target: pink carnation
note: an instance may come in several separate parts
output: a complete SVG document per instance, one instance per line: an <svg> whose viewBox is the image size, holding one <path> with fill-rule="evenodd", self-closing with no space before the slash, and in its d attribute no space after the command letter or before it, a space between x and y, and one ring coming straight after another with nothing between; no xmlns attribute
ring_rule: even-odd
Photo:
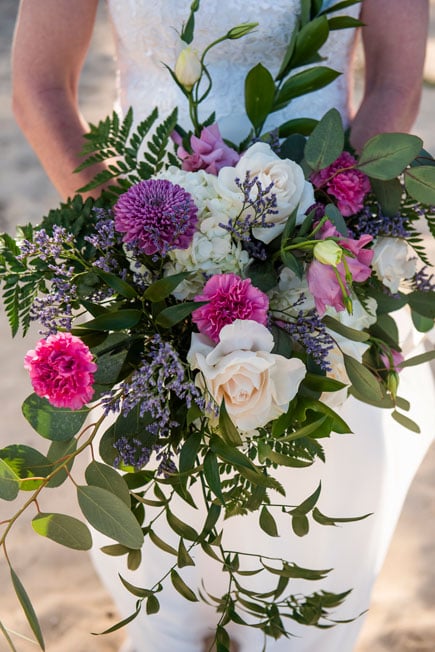
<svg viewBox="0 0 435 652"><path fill-rule="evenodd" d="M267 313L269 305L269 300L266 294L252 285L250 279L243 280L233 273L213 275L204 286L203 293L195 297L195 301L207 301L208 303L192 312L192 318L201 333L205 334L215 342L219 342L219 335L221 330L225 325L233 323L236 319L253 320L263 325L267 324Z"/></svg>
<svg viewBox="0 0 435 652"><path fill-rule="evenodd" d="M314 298L317 311L323 316L327 306L331 306L339 312L345 309L343 294L334 267L322 263L317 260L313 260L308 267L307 276L309 289ZM354 257L346 256L345 260L354 282L363 282L371 276L372 271L370 266L374 255L373 250L363 248L374 239L369 235L363 235L358 240L348 237L342 237L331 222L327 221L320 232L321 240L330 237L339 238L337 244L352 253ZM340 262L336 268L343 284L346 288L346 272L344 263Z"/></svg>
<svg viewBox="0 0 435 652"><path fill-rule="evenodd" d="M192 153L188 152L182 145L181 137L177 134L173 134L173 138L178 145L177 154L182 161L182 169L188 171L196 171L202 169L211 174L217 175L220 169L224 167L232 167L236 165L240 157L238 153L224 142L220 134L218 125L214 124L208 127L204 127L199 138L194 135L191 136L190 143Z"/></svg>
<svg viewBox="0 0 435 652"><path fill-rule="evenodd" d="M363 207L363 202L366 195L370 190L370 183L368 177L362 172L354 167L357 162L355 158L347 152L343 152L331 165L315 173L311 176L311 180L316 188L325 188L327 192L337 200L337 205L343 216L350 216L360 211Z"/></svg>
<svg viewBox="0 0 435 652"><path fill-rule="evenodd" d="M29 372L33 388L37 395L47 399L54 407L66 407L76 411L91 400L94 391L92 387L94 379L93 373L98 367L93 361L91 352L81 339L70 334L60 332L39 341L34 350L29 351L25 356L24 365Z"/></svg>

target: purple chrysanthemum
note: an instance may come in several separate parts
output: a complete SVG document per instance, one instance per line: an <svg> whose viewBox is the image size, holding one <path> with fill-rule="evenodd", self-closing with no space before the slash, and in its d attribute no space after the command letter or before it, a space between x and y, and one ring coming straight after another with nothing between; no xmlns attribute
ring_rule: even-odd
<svg viewBox="0 0 435 652"><path fill-rule="evenodd" d="M197 214L198 210L190 194L180 186L167 180L150 179L143 181L132 187L120 197L114 208L115 218L115 226L118 231L125 234L123 238L124 242L131 243L147 255L159 254L164 256L173 248L185 249L191 244L197 221Z"/></svg>

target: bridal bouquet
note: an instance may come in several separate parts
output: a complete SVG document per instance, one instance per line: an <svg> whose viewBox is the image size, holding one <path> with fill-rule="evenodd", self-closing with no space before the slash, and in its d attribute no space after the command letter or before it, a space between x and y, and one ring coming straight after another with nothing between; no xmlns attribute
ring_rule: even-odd
<svg viewBox="0 0 435 652"><path fill-rule="evenodd" d="M288 122L272 133L263 132L267 116L297 96L325 86L337 75L331 69L316 65L295 74L293 69L318 61L318 51L331 30L355 25L351 18L335 18L317 2L306 3L280 71L275 77L259 63L247 74L245 106L253 131L240 147L224 141L213 118L200 123L197 108L212 84L204 58L191 48L197 1L180 36L186 45L171 74L189 101L194 131L185 133L177 124L176 110L160 125L156 111L134 129L131 111L122 122L115 115L90 128L82 167L108 160L107 167L84 191L105 184L99 200L75 198L48 214L38 226L21 227L16 238L1 235L0 267L4 304L14 334L39 320L43 335L24 360L34 391L23 403L23 414L41 437L51 442L47 452L17 443L0 450L0 498L11 502L21 490L30 496L14 516L2 521L1 545L5 552L12 526L27 507L37 507L32 528L39 534L72 548L86 550L93 544L88 525L68 515L39 511L39 494L73 480L84 520L114 542L102 549L109 555L125 556L129 570L138 568L145 539L168 554L168 565L154 586L138 587L120 576L125 588L137 598L135 613L108 631L126 624L144 608L149 615L159 611L159 594L169 581L186 600L204 599L217 607L216 642L220 652L229 650L228 621L258 627L271 637L287 635L286 619L313 626L333 624L330 613L347 595L320 591L303 596L288 591L290 579L321 580L328 571L303 568L288 560L249 554L247 567L243 550L227 549L224 536L233 516L257 512L259 528L272 538L279 535L275 514L285 512L296 537L306 536L313 521L326 526L357 519L325 515L320 509L321 485L300 504L294 505L274 473L280 467L304 467L324 458L322 438L350 431L335 409L349 396L392 411L392 417L415 432L419 427L406 415L410 403L398 393L401 369L429 360L432 354L403 359L394 312L408 304L415 327L424 333L434 325L433 285L419 230L423 218L434 234L435 163L415 135L385 134L372 138L358 155L350 150L338 111L332 109L319 122L301 119ZM195 564L193 553L199 549L222 567L228 578L228 591L217 597L206 582L201 590L183 580L183 567ZM39 644L44 648L41 630L27 594L7 557L14 587ZM93 455L82 480L74 477L74 459L89 449ZM263 593L251 588L245 578L260 573L274 581ZM180 502L199 509L200 527L176 513ZM248 34L256 25L239 25L211 45ZM175 546L159 534L159 522L165 522L178 542ZM0 628L14 650L6 628Z"/></svg>

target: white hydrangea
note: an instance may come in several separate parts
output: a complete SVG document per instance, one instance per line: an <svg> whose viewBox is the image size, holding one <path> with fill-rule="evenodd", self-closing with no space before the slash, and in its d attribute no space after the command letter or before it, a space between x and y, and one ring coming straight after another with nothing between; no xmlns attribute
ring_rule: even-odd
<svg viewBox="0 0 435 652"><path fill-rule="evenodd" d="M315 307L314 300L309 290L306 278L300 279L293 271L286 267L281 270L277 287L269 292L270 304L270 309L276 318L285 321L287 315L296 318L300 311L307 312L311 310Z"/></svg>

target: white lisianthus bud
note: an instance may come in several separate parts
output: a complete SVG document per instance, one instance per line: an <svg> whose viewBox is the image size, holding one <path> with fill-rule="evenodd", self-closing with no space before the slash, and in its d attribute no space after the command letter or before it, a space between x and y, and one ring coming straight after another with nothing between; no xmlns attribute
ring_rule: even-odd
<svg viewBox="0 0 435 652"><path fill-rule="evenodd" d="M320 241L314 246L313 251L314 258L323 264L330 265L335 267L341 262L342 258L342 249L332 240L327 239L327 240Z"/></svg>
<svg viewBox="0 0 435 652"><path fill-rule="evenodd" d="M198 51L189 47L187 47L182 50L178 57L175 67L175 75L179 83L188 91L190 91L195 83L201 78L202 68L198 52Z"/></svg>
<svg viewBox="0 0 435 652"><path fill-rule="evenodd" d="M238 39L244 36L250 32L258 26L258 23L243 23L230 29L226 36L227 39Z"/></svg>

